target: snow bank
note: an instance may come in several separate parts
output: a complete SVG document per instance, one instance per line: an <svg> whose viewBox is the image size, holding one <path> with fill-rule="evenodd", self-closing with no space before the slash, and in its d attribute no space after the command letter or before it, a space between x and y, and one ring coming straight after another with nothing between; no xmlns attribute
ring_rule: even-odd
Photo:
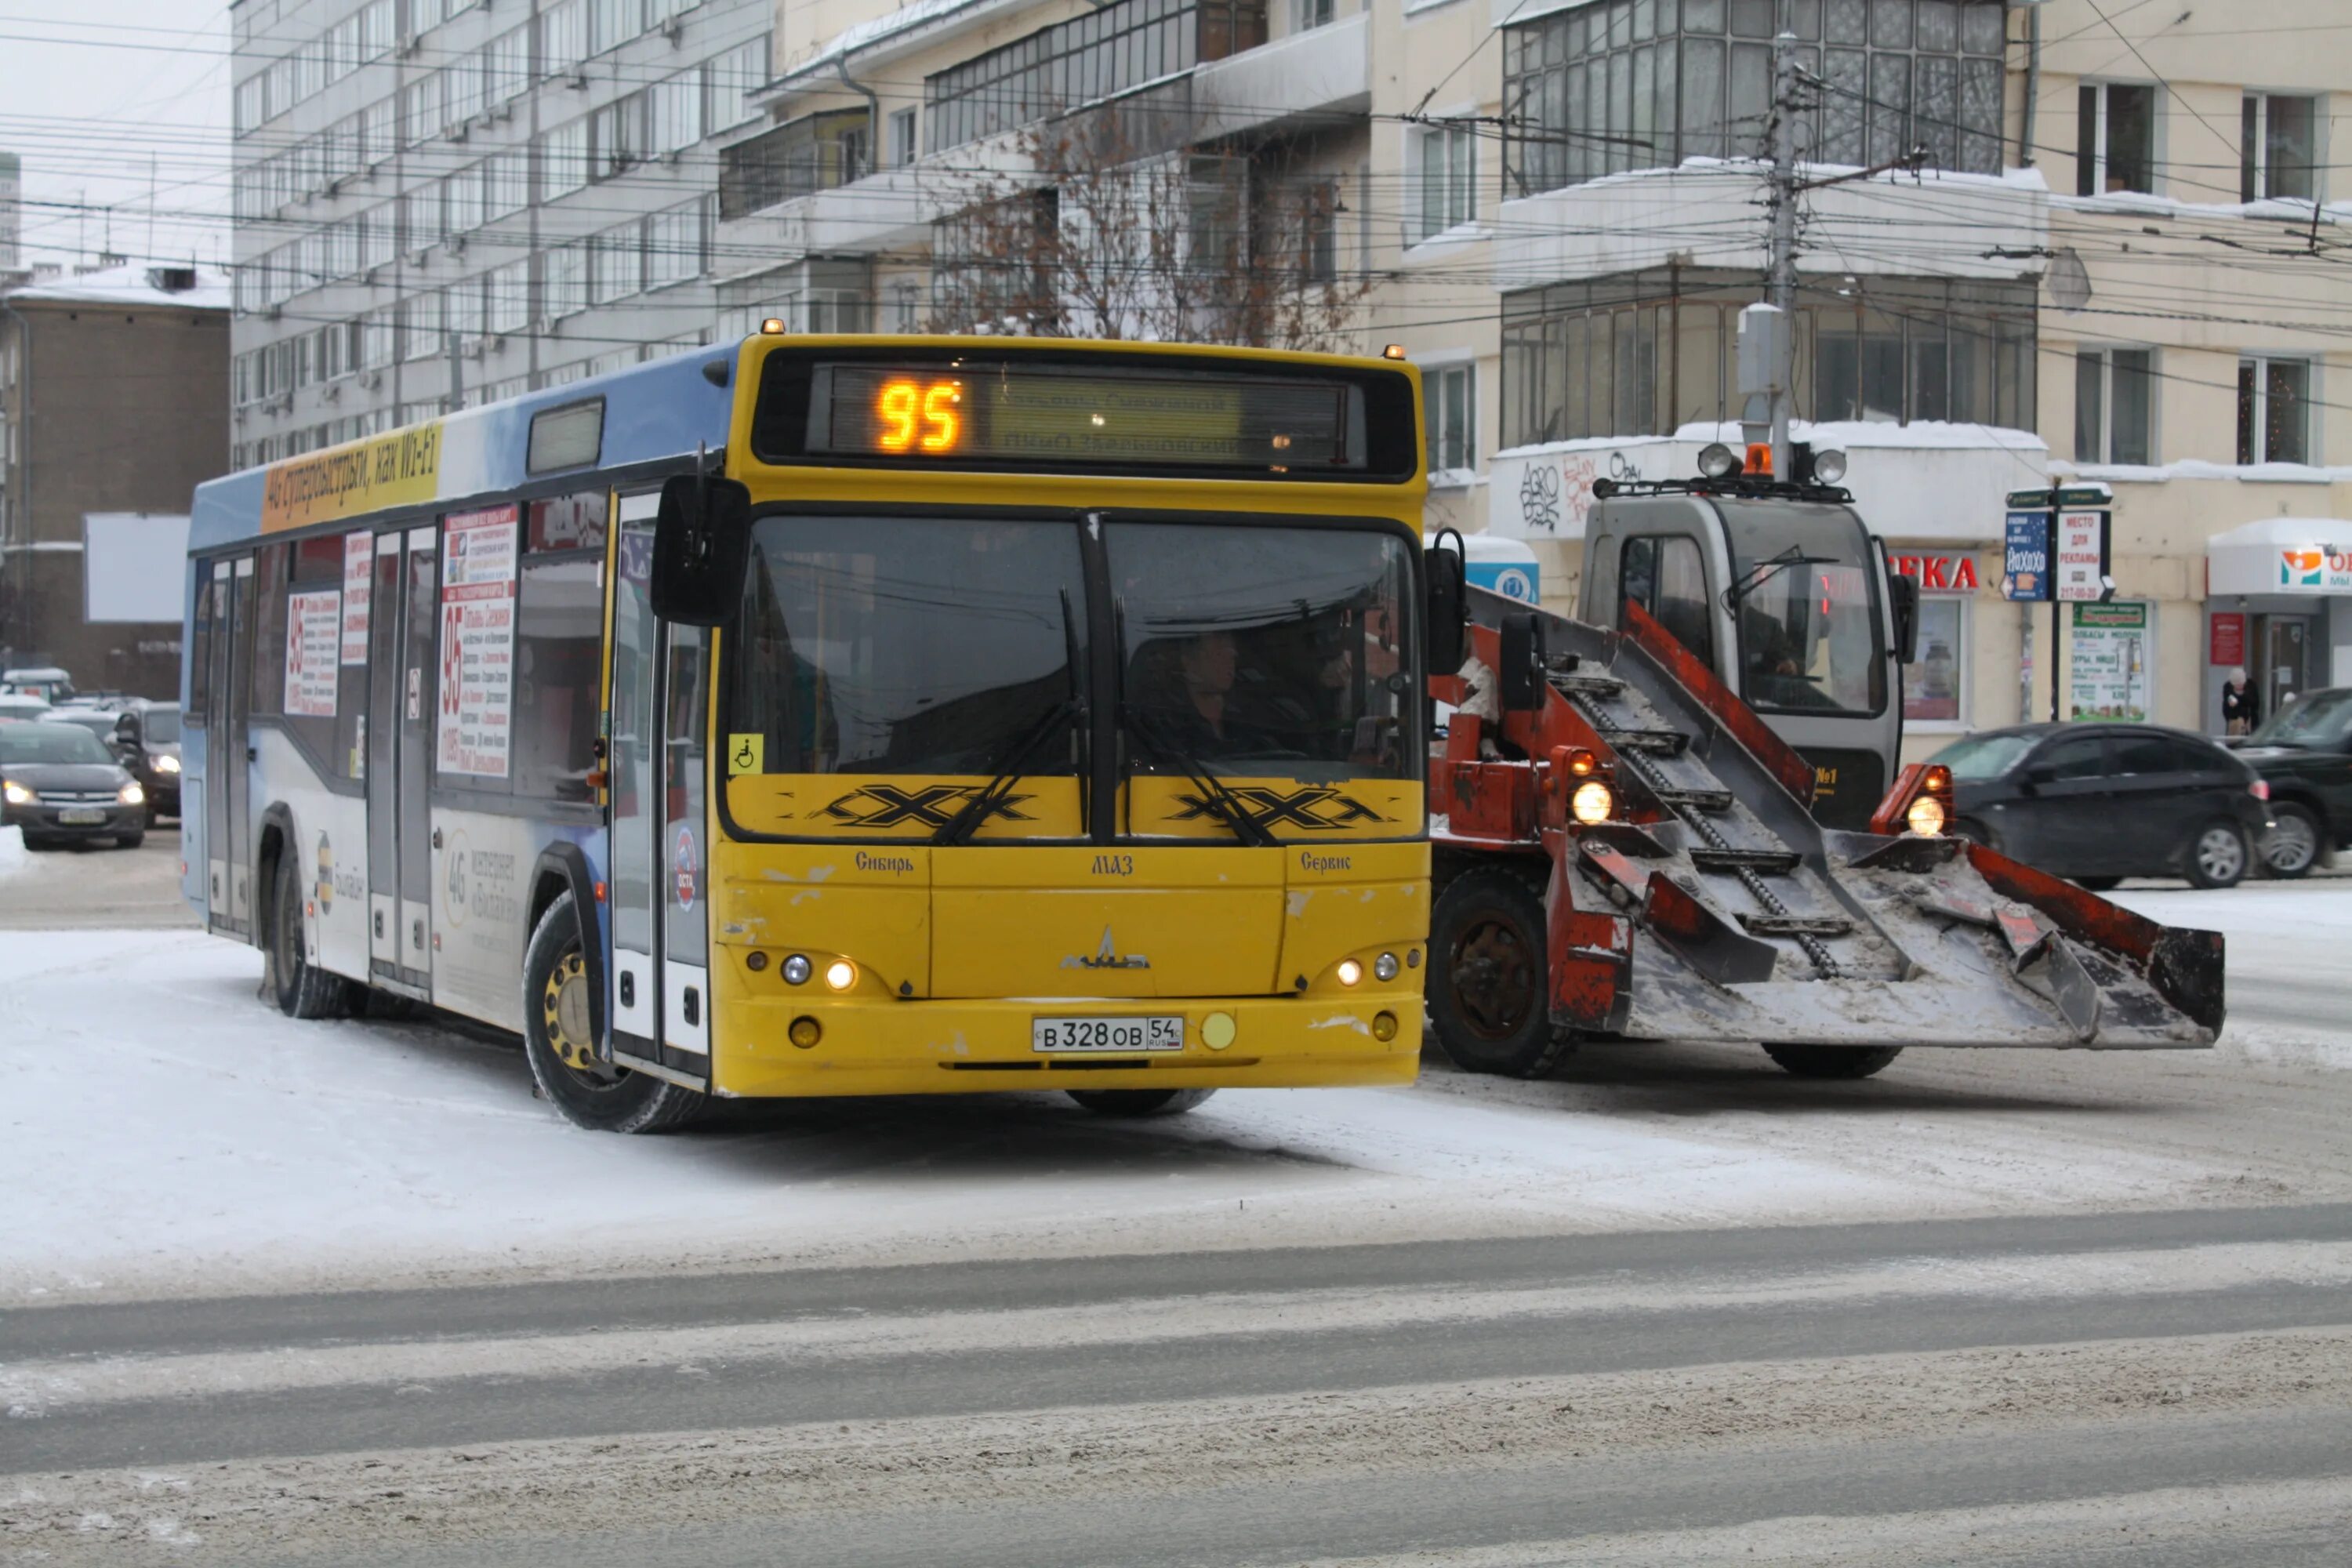
<svg viewBox="0 0 2352 1568"><path fill-rule="evenodd" d="M2352 1030L2348 1030L2342 954L2352 942L2352 879L2318 876L2304 881L2249 883L2232 889L2136 889L2111 895L2116 901L2167 924L2222 931L2227 941L2227 1003L2230 1016L2219 1048L2249 1061L2352 1070Z"/></svg>

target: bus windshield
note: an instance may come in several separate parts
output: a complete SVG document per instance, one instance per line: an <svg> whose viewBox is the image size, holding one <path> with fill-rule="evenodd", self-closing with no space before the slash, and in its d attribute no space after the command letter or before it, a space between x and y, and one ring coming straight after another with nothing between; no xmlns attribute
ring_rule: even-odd
<svg viewBox="0 0 2352 1568"><path fill-rule="evenodd" d="M1866 536L1851 513L1839 507L1725 499L1716 502L1726 525L1731 560L1731 583L1726 595L1738 628L1742 695L1757 710L1861 717L1881 713L1885 704L1885 673L1880 626L1880 601Z"/></svg>
<svg viewBox="0 0 2352 1568"><path fill-rule="evenodd" d="M1101 526L1101 576L1090 589L1080 521L782 514L757 522L743 624L730 642L730 734L761 736L758 772L767 773L1084 774L1097 745L1114 745L1130 771L1337 779L1415 776L1410 731L1415 698L1406 639L1412 580L1408 541L1372 529L1120 521ZM1115 692L1097 691L1087 626L1104 595L1119 638ZM1123 711L1127 744L1110 739Z"/></svg>

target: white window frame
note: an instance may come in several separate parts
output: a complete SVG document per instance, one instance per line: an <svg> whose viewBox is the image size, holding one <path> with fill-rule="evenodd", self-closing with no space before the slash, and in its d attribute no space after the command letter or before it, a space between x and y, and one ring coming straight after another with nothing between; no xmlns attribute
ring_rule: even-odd
<svg viewBox="0 0 2352 1568"><path fill-rule="evenodd" d="M917 106L910 105L890 111L887 123L890 167L905 167L912 164L919 154L919 117Z"/></svg>
<svg viewBox="0 0 2352 1568"><path fill-rule="evenodd" d="M2166 110L2166 89L2162 82L2118 79L2114 81L2085 81L2078 84L2095 92L2092 195L2158 195L2164 183L2164 128ZM2105 189L2109 150L2109 104L2111 89L2147 89L2151 94L2147 192L2110 192Z"/></svg>
<svg viewBox="0 0 2352 1568"><path fill-rule="evenodd" d="M2077 450L2074 460L2081 464L2128 467L2160 465L2162 449L2160 437L2162 362L2161 352L2152 344L2110 343L2093 347L2077 344L2075 359L2092 355L2100 361L2100 416L2096 455L2085 457ZM2148 382L2147 453L2140 464L2126 464L2114 458L2115 434L2114 355L2118 353L2146 353L2148 356Z"/></svg>
<svg viewBox="0 0 2352 1568"><path fill-rule="evenodd" d="M1291 0L1289 13L1290 33L1297 34L1311 31L1329 25L1339 19L1338 0Z"/></svg>
<svg viewBox="0 0 2352 1568"><path fill-rule="evenodd" d="M1414 356L1423 373L1426 430L1424 447L1430 468L1428 482L1433 488L1464 488L1475 483L1478 468L1478 369L1476 358L1468 350ZM1452 421L1445 417L1449 385L1458 380L1464 388L1463 405L1467 426L1463 455L1468 460L1460 466L1438 467L1436 462L1441 444L1450 437Z"/></svg>
<svg viewBox="0 0 2352 1568"><path fill-rule="evenodd" d="M1411 188L1407 247L1422 244L1478 222L1478 159L1475 135L1470 126L1441 124L1408 126L1406 170ZM1439 158L1444 181L1435 222L1432 222L1429 174L1433 152Z"/></svg>
<svg viewBox="0 0 2352 1568"><path fill-rule="evenodd" d="M2313 466L2320 462L2318 447L2319 424L2312 412L2319 405L2322 357L2316 354L2262 353L2244 353L2239 356L2239 370L2252 367L2250 435L2253 449L2241 460L2248 466L2279 462ZM2303 366L2305 374L2302 444L2304 455L2299 458L2272 458L2263 450L2268 421L2268 370L2273 363L2292 363Z"/></svg>
<svg viewBox="0 0 2352 1568"><path fill-rule="evenodd" d="M2246 88L2242 94L2242 136L2243 131L2243 105L2251 103L2256 108L2251 144L2253 190L2245 199L2252 201L2282 200L2297 201L2315 200L2326 204L2327 161L2325 152L2330 122L2328 95L2310 92L2277 93ZM2273 98L2309 101L2313 107L2313 133L2315 143L2311 178L2312 196L2276 195L2270 192L2268 158L2270 107ZM2242 169L2245 151L2242 148Z"/></svg>

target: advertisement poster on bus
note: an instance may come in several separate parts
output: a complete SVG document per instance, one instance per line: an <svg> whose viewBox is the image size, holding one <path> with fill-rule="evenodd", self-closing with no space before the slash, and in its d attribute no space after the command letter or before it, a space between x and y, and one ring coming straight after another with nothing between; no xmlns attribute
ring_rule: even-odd
<svg viewBox="0 0 2352 1568"><path fill-rule="evenodd" d="M509 765L512 697L514 616L517 574L517 508L509 505L448 516L445 531L441 583L442 609L438 763L440 772L505 778Z"/></svg>
<svg viewBox="0 0 2352 1568"><path fill-rule="evenodd" d="M2071 610L2071 639L2067 663L2071 719L2146 721L2151 702L2149 606L2144 603L2075 604Z"/></svg>
<svg viewBox="0 0 2352 1568"><path fill-rule="evenodd" d="M345 534L344 543L341 662L346 665L367 663L374 541L372 533L361 531Z"/></svg>
<svg viewBox="0 0 2352 1568"><path fill-rule="evenodd" d="M341 594L334 590L290 593L288 599L287 644L283 708L289 716L332 718L336 712Z"/></svg>

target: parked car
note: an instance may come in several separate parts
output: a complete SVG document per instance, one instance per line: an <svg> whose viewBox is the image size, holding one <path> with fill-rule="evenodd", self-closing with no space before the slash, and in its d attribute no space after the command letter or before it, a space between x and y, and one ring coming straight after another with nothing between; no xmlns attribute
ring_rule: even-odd
<svg viewBox="0 0 2352 1568"><path fill-rule="evenodd" d="M125 766L142 784L147 795L149 826L152 826L159 816L181 816L181 710L177 703L140 703L114 715L113 743Z"/></svg>
<svg viewBox="0 0 2352 1568"><path fill-rule="evenodd" d="M74 839L111 837L119 847L133 848L142 841L146 826L145 792L99 737L79 724L27 722L0 726L0 824L20 827L26 848L44 848Z"/></svg>
<svg viewBox="0 0 2352 1568"><path fill-rule="evenodd" d="M1980 732L1949 745L1932 760L1951 769L1955 785L1954 833L1985 843L2006 856L2101 891L2128 876L2181 876L2201 888L2232 887L2247 874L2271 826L2267 785L2246 761L2205 737L2149 725L2079 722L2028 725Z"/></svg>
<svg viewBox="0 0 2352 1568"><path fill-rule="evenodd" d="M0 723L33 721L44 718L51 711L51 705L45 700L33 694L0 691Z"/></svg>
<svg viewBox="0 0 2352 1568"><path fill-rule="evenodd" d="M2273 877L2299 878L2333 849L2352 845L2352 687L2311 690L2278 710L2251 736L2239 742L2234 754L2252 766L2269 785L2273 827L2262 845L2262 855Z"/></svg>

